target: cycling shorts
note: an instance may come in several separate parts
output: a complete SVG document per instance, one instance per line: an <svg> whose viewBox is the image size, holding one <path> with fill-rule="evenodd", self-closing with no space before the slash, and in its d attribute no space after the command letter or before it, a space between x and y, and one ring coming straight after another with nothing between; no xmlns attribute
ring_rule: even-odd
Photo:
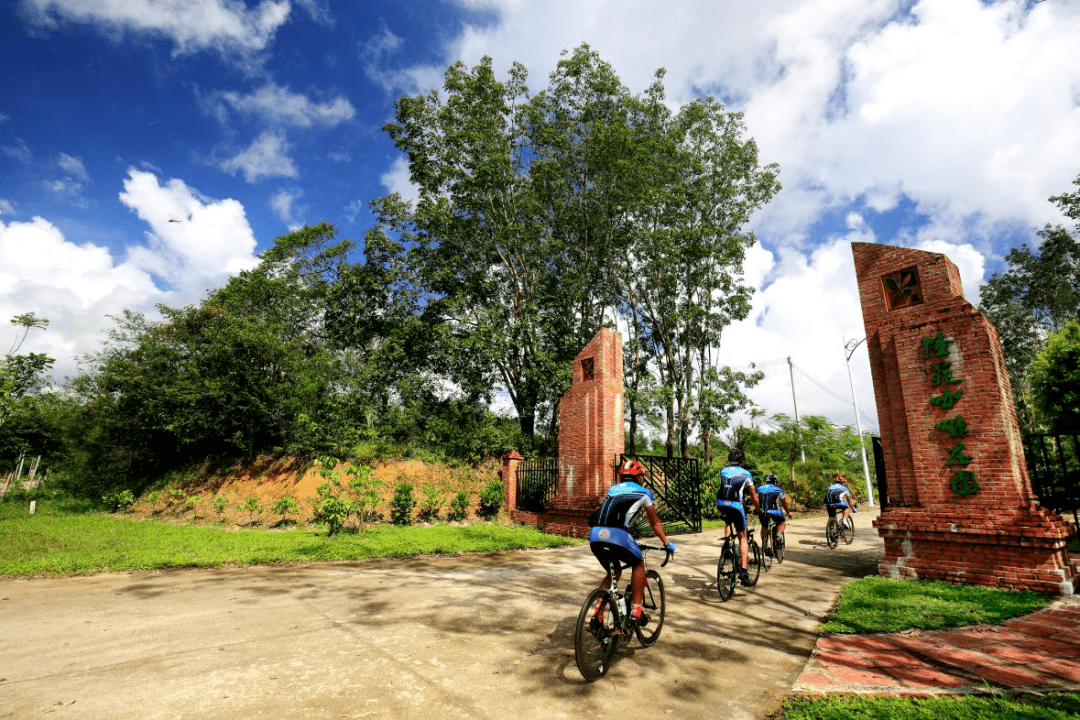
<svg viewBox="0 0 1080 720"><path fill-rule="evenodd" d="M842 511L848 508L849 504L846 502L842 502L834 504L829 504L826 506L830 517L834 516L838 510Z"/></svg>
<svg viewBox="0 0 1080 720"><path fill-rule="evenodd" d="M643 561L642 552L633 537L625 529L602 526L592 527L590 534L590 548L597 559L606 569L613 566L616 570L623 566L635 567Z"/></svg>
<svg viewBox="0 0 1080 720"><path fill-rule="evenodd" d="M773 523L777 525L786 522L786 518L784 514L781 510L770 510L762 514L766 517Z"/></svg>
<svg viewBox="0 0 1080 720"><path fill-rule="evenodd" d="M747 523L745 513L745 508L741 502L725 500L717 500L716 505L719 511L720 517L729 524L733 525L737 532L744 532L747 528Z"/></svg>

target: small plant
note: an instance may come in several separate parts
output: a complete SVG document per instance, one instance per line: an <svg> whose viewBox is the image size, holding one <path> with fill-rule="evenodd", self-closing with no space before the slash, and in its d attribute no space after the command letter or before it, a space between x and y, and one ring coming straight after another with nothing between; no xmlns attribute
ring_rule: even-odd
<svg viewBox="0 0 1080 720"><path fill-rule="evenodd" d="M151 507L152 512L156 513L161 511L158 506L161 498L161 492L154 490L147 494L147 500Z"/></svg>
<svg viewBox="0 0 1080 720"><path fill-rule="evenodd" d="M126 511L134 504L135 500L133 493L129 490L115 490L107 493L103 496L103 500L106 505L115 512Z"/></svg>
<svg viewBox="0 0 1080 720"><path fill-rule="evenodd" d="M451 500L450 507L449 520L460 521L466 520L468 504L468 493L463 490L458 492L454 499Z"/></svg>
<svg viewBox="0 0 1080 720"><path fill-rule="evenodd" d="M423 497L419 503L418 518L425 522L432 522L438 519L438 514L445 502L446 498L442 491L433 485L422 487L422 493Z"/></svg>
<svg viewBox="0 0 1080 720"><path fill-rule="evenodd" d="M291 513L292 514L298 513L299 507L294 498L290 496L286 496L279 499L274 505L272 511L275 514L280 514L282 519L280 524L284 524L287 520L286 516Z"/></svg>
<svg viewBox="0 0 1080 720"><path fill-rule="evenodd" d="M328 525L328 537L333 536L342 529L346 520L353 510L354 505L349 499L341 495L340 483L336 480L318 485L316 490L317 494L312 500L315 523L324 523Z"/></svg>
<svg viewBox="0 0 1080 720"><path fill-rule="evenodd" d="M197 495L193 495L186 498L186 504L193 512L193 520L197 520L197 507L201 500L201 496Z"/></svg>
<svg viewBox="0 0 1080 720"><path fill-rule="evenodd" d="M391 505L391 513L392 523L396 526L407 526L412 524L412 512L417 503L413 495L413 485L406 482L399 482L395 489L394 496Z"/></svg>
<svg viewBox="0 0 1080 720"><path fill-rule="evenodd" d="M263 508L260 504L257 497L249 495L239 507L240 510L249 512L249 525L253 524L255 513L261 512Z"/></svg>
<svg viewBox="0 0 1080 720"><path fill-rule="evenodd" d="M370 467L353 465L346 472L354 477L348 482L348 487L353 503L354 511L357 516L360 529L365 527L368 516L374 514L374 509L380 500L379 489L382 483L376 479Z"/></svg>
<svg viewBox="0 0 1080 720"><path fill-rule="evenodd" d="M491 480L485 486L480 494L478 511L481 516L487 519L494 518L500 510L505 492L505 488L502 482L495 480Z"/></svg>
<svg viewBox="0 0 1080 720"><path fill-rule="evenodd" d="M211 504L214 510L218 513L219 517L222 516L227 506L228 502L227 498L223 494L215 497Z"/></svg>
<svg viewBox="0 0 1080 720"><path fill-rule="evenodd" d="M184 501L185 495L184 491L179 488L172 488L168 491L172 502L176 503L180 503Z"/></svg>

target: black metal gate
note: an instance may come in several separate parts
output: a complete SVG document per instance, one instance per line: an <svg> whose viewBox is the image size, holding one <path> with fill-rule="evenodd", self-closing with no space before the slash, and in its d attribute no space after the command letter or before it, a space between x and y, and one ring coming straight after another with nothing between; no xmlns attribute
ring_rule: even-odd
<svg viewBox="0 0 1080 720"><path fill-rule="evenodd" d="M1080 518L1077 513L1080 508L1080 436L1073 434L1032 434L1024 435L1023 441L1028 472L1034 492L1042 505L1059 513L1071 512L1078 532L1080 530Z"/></svg>
<svg viewBox="0 0 1080 720"><path fill-rule="evenodd" d="M550 457L537 460L525 460L517 467L517 490L516 505L518 509L531 512L543 512L555 496L558 467L558 457Z"/></svg>
<svg viewBox="0 0 1080 720"><path fill-rule="evenodd" d="M662 521L666 524L683 525L691 532L702 532L701 488L702 480L699 460L695 458L671 458L664 456L623 455L620 459L620 467L628 460L636 460L644 465L648 472L643 484L654 492L657 498L657 509Z"/></svg>

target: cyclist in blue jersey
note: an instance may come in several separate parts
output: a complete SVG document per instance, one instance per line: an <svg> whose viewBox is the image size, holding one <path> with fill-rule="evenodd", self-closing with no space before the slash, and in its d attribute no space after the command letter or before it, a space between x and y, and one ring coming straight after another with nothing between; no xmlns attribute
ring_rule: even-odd
<svg viewBox="0 0 1080 720"><path fill-rule="evenodd" d="M720 485L717 492L716 505L722 519L726 522L725 537L729 536L733 526L738 535L741 561L740 572L740 580L745 587L751 584L747 570L748 564L748 545L747 520L743 500L744 493L750 493L756 512L760 512L760 504L751 474L741 465L746 461L742 450L734 449L729 453L727 466L720 470Z"/></svg>
<svg viewBox="0 0 1080 720"><path fill-rule="evenodd" d="M857 512L857 503L844 483L845 478L841 475L835 473L831 478L835 481L827 489L824 501L830 517L834 516L838 510L842 512L841 522L852 522L851 515L853 508Z"/></svg>
<svg viewBox="0 0 1080 720"><path fill-rule="evenodd" d="M786 500L786 494L779 485L777 477L773 474L767 474L763 484L757 488L757 492L762 516L768 516L771 521L776 524L776 532L782 535L786 527L786 520L792 516Z"/></svg>
<svg viewBox="0 0 1080 720"><path fill-rule="evenodd" d="M595 521L590 533L590 549L605 569L612 565L629 565L632 569L631 582L632 618L641 625L647 624L649 619L642 609L642 601L646 578L642 552L629 530L638 514L643 510L655 534L671 553L675 553L676 545L668 540L654 506L654 494L636 481L645 478L646 470L638 461L630 460L621 469L621 482L612 486L595 516ZM610 588L610 574L605 574L602 587ZM602 606L595 619L602 621L604 610Z"/></svg>

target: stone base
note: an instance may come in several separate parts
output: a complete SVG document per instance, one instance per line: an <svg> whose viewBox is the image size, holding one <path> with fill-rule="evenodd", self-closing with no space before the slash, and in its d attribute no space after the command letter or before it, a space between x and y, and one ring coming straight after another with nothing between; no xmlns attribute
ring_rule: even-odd
<svg viewBox="0 0 1080 720"><path fill-rule="evenodd" d="M885 553L878 572L885 577L944 581L962 584L973 584L1059 595L1073 595L1080 584L1080 568L1071 560L1067 545L1071 529L1066 521L1042 508L1033 506L1027 509L1006 508L992 514L966 512L960 508L949 511L928 511L922 508L888 508L873 522L885 544Z"/></svg>
<svg viewBox="0 0 1080 720"><path fill-rule="evenodd" d="M511 518L516 522L533 526L546 533L579 538L587 538L590 530L587 519L601 504L603 497L579 497L572 503L561 502L557 499L547 511L537 512L514 510L510 512Z"/></svg>

